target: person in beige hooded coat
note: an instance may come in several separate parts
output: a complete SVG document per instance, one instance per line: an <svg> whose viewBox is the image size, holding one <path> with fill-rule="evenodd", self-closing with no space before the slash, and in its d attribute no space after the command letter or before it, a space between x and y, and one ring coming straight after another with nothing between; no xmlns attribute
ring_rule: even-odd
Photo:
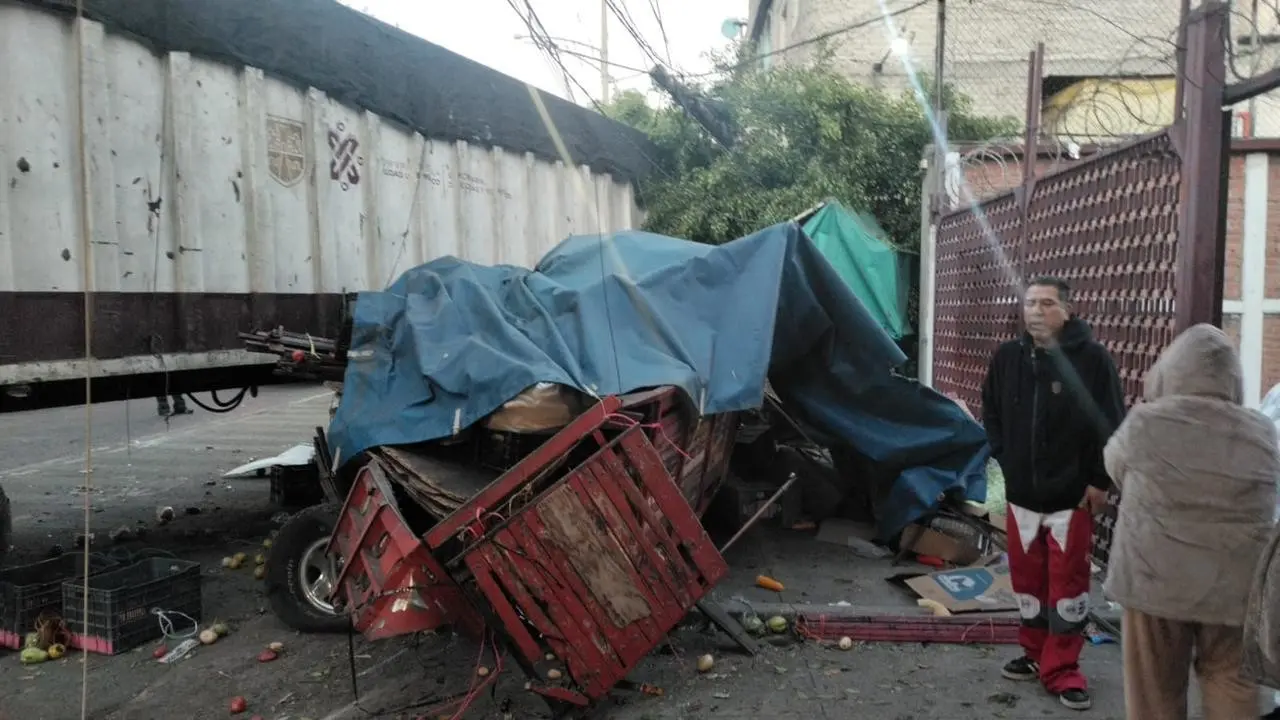
<svg viewBox="0 0 1280 720"><path fill-rule="evenodd" d="M1260 716L1258 686L1241 677L1245 608L1252 577L1272 525L1280 463L1275 427L1265 416L1243 407L1240 359L1224 332L1209 325L1196 325L1177 337L1145 378L1145 402L1133 408L1103 451L1107 470L1122 494L1104 591L1124 608L1123 665L1127 717L1148 720L1185 720L1189 674L1193 664L1201 687L1205 720L1241 720Z"/></svg>

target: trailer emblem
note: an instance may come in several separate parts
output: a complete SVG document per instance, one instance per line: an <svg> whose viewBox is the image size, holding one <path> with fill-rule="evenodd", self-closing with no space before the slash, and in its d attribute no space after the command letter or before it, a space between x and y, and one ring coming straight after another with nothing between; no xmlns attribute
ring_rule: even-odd
<svg viewBox="0 0 1280 720"><path fill-rule="evenodd" d="M268 171L271 177L286 187L293 187L303 178L306 166L305 131L303 123L285 118L268 116L266 120Z"/></svg>
<svg viewBox="0 0 1280 720"><path fill-rule="evenodd" d="M363 164L363 157L356 155L359 146L359 142L353 134L345 133L345 125L340 122L328 132L328 143L332 153L330 164L330 176L332 180L340 182L341 187L344 191L360 182L360 173L359 169Z"/></svg>

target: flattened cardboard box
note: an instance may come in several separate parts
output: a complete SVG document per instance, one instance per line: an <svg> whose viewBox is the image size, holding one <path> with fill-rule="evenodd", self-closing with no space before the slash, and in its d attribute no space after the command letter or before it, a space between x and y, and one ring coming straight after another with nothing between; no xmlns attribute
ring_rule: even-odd
<svg viewBox="0 0 1280 720"><path fill-rule="evenodd" d="M922 598L937 601L953 613L976 612L990 612L1016 610L1018 606L1012 589L1008 565L1003 563L986 566L973 566L940 571L908 579L904 583Z"/></svg>

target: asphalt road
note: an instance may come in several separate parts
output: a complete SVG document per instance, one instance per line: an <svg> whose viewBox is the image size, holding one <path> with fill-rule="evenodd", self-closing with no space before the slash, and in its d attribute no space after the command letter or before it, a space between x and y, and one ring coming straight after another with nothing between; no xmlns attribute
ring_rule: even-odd
<svg viewBox="0 0 1280 720"><path fill-rule="evenodd" d="M118 526L154 524L156 507L173 506L181 519L187 507L199 508L203 514L249 509L268 510L269 486L264 479L222 480L221 473L256 458L272 456L296 444L309 442L316 425L325 425L331 394L320 385L265 387L256 398L247 398L236 410L221 415L189 405L195 413L166 419L158 416L154 398L94 405L92 409L92 457L90 531L100 540ZM83 406L0 415L0 478L13 506L15 556L42 555L55 543L69 548L84 525L84 506L86 414Z"/></svg>

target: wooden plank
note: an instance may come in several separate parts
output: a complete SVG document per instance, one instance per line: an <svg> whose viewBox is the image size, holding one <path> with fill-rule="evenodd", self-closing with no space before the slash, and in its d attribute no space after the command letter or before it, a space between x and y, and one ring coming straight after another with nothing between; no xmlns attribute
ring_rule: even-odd
<svg viewBox="0 0 1280 720"><path fill-rule="evenodd" d="M642 660L653 645L639 627L633 624L619 627L610 619L605 608L585 585L580 577L569 565L569 558L554 544L539 541L547 534L538 517L531 515L528 529L531 534L530 539L544 555L546 564L559 573L556 603L571 603L584 609L574 615L579 624L590 629L589 637L601 654L607 657L615 666L611 671L619 677L624 676L634 664Z"/></svg>
<svg viewBox="0 0 1280 720"><path fill-rule="evenodd" d="M656 644L662 640L667 630L661 627L655 615L662 617L678 610L672 601L665 580L657 571L646 555L644 540L625 524L606 492L600 485L592 466L585 466L575 475L573 485L583 501L591 504L604 518L607 533L620 547L626 557L633 583L641 590L653 611L650 616L636 621L637 626L649 641Z"/></svg>
<svg viewBox="0 0 1280 720"><path fill-rule="evenodd" d="M671 522L681 543L700 572L704 587L708 589L728 573L727 565L687 503L671 482L667 481L665 471L653 455L643 438L639 442L629 437L623 437L621 444L630 461L637 469L650 495L655 498L667 519ZM676 558L683 557L677 552ZM646 506L642 511L649 511Z"/></svg>
<svg viewBox="0 0 1280 720"><path fill-rule="evenodd" d="M650 603L636 587L627 568L630 564L623 556L622 549L608 535L600 533L582 500L573 490L569 481L537 503L536 511L546 530L545 539L559 548L595 599L604 609L609 619L619 629L651 615Z"/></svg>
<svg viewBox="0 0 1280 720"><path fill-rule="evenodd" d="M583 656L594 655L599 659L594 665L571 672L572 677L592 697L603 697L615 683L627 670L604 634L601 623L603 611L590 612L583 598L589 595L579 582L575 586L573 574L561 571L556 561L536 539L541 527L533 513L529 513L529 522L510 525L511 534L525 558L536 565L546 589L547 609L570 643L575 644ZM606 672L609 677L601 678Z"/></svg>
<svg viewBox="0 0 1280 720"><path fill-rule="evenodd" d="M640 477L646 472L661 478L673 495L683 501L661 463L656 457L652 446L644 435L628 433L619 438L619 446L625 450L621 455L610 458L610 474L626 480L609 484L619 489L626 495L628 501L625 505L633 509L640 521L653 529L659 546L667 553L663 569L673 575L684 587L690 582L678 544L664 529L664 524L648 499L632 480L626 465L631 465ZM697 599L690 596L682 589L678 598L683 606L691 607Z"/></svg>
<svg viewBox="0 0 1280 720"><path fill-rule="evenodd" d="M569 669L588 670L601 660L598 656L590 653L591 647L581 648L573 642L559 622L543 610L550 610L554 599L549 592L542 571L511 548L518 547L518 541L508 533L504 533L503 542L486 543L481 550L494 573L513 597L516 607L545 638L555 654ZM536 669L546 662L537 640L528 634L527 628L522 624L518 627L506 625L507 635L518 634L529 637L529 643L521 643L521 648L538 647L531 655L522 650L528 664Z"/></svg>
<svg viewBox="0 0 1280 720"><path fill-rule="evenodd" d="M654 574L660 578L666 593L673 601L686 609L693 600L685 590L683 578L672 576L669 560L662 557L658 551L659 545L670 545L670 539L660 537L660 530L650 523L642 521L639 517L622 485L631 483L630 478L622 468L622 458L613 457L610 464L615 468L611 472L608 466L598 468L597 485L617 512L620 521L624 523L634 537L638 537L645 559L644 565Z"/></svg>
<svg viewBox="0 0 1280 720"><path fill-rule="evenodd" d="M706 598L698 602L697 607L709 620L727 634L737 644L749 654L756 655L760 647L740 623L729 615L721 605Z"/></svg>
<svg viewBox="0 0 1280 720"><path fill-rule="evenodd" d="M522 627L522 621L502 590L487 558L481 552L471 552L466 557L466 562L480 591L488 601L490 606L505 628L504 634L515 644L517 651L527 658L541 658L541 650L526 632L518 632L513 629Z"/></svg>

